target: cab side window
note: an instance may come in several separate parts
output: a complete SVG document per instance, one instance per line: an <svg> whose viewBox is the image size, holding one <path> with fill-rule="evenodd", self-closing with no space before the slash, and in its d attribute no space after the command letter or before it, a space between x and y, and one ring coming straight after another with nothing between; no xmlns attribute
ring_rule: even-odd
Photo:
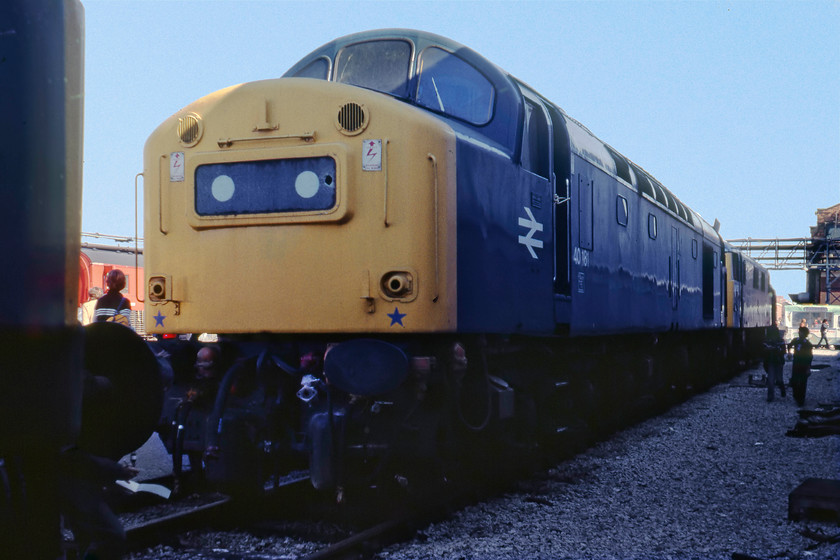
<svg viewBox="0 0 840 560"><path fill-rule="evenodd" d="M493 115L495 96L495 90L490 81L471 65L457 56L437 47L429 47L422 52L419 59L419 74L416 101L418 105L462 120L474 125L483 125L489 123Z"/></svg>
<svg viewBox="0 0 840 560"><path fill-rule="evenodd" d="M330 60L326 57L319 57L297 72L294 76L297 77L312 78L316 79L327 80L329 76Z"/></svg>

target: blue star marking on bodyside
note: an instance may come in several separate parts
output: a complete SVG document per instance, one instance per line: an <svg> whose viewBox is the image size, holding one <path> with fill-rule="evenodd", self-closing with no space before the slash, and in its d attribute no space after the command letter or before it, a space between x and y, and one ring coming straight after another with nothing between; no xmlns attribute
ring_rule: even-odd
<svg viewBox="0 0 840 560"><path fill-rule="evenodd" d="M155 326L158 327L158 326L163 327L163 323L165 318L166 317L162 315L160 311L158 311L157 315L154 316L155 322Z"/></svg>
<svg viewBox="0 0 840 560"><path fill-rule="evenodd" d="M408 314L400 313L397 306L395 309L393 313L387 315L391 320L390 326L395 326L393 325L398 324L404 327L402 319Z"/></svg>

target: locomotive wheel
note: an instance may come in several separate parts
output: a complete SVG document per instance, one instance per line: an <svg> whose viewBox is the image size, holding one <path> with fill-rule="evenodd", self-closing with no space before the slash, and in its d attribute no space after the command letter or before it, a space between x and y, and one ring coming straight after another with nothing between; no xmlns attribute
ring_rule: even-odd
<svg viewBox="0 0 840 560"><path fill-rule="evenodd" d="M708 371L709 365L715 358L708 358L710 354L703 344L699 347L693 347L689 349L689 378L694 387L702 391L708 390L713 384L712 372Z"/></svg>
<svg viewBox="0 0 840 560"><path fill-rule="evenodd" d="M92 454L117 460L141 446L151 435L157 427L162 409L164 392L159 368L156 358L144 340L127 327L114 323L103 322L91 324L85 327L84 353L85 387L82 405L82 421L78 444L81 449Z"/></svg>
<svg viewBox="0 0 840 560"><path fill-rule="evenodd" d="M710 385L718 383L725 379L729 370L729 347L725 341L714 340L709 344L710 352L712 359L710 364L709 381Z"/></svg>
<svg viewBox="0 0 840 560"><path fill-rule="evenodd" d="M641 417L645 417L649 412L655 408L656 396L658 390L655 369L654 358L648 354L641 354L637 359L637 366L634 372L634 379L636 379L637 390L639 397L636 402L637 414Z"/></svg>
<svg viewBox="0 0 840 560"><path fill-rule="evenodd" d="M584 375L577 375L573 380L571 391L573 397L574 407L573 414L580 420L579 424L580 428L579 433L583 441L590 442L597 437L599 419L601 412L601 399L592 377ZM571 371L578 372L584 372L591 371L591 362L584 358L577 357L572 364Z"/></svg>
<svg viewBox="0 0 840 560"><path fill-rule="evenodd" d="M633 355L628 351L620 351L607 359L607 383L606 390L609 396L611 414L609 414L610 421L609 430L613 431L621 427L631 415L633 406L638 398L638 386L635 382L637 365Z"/></svg>
<svg viewBox="0 0 840 560"><path fill-rule="evenodd" d="M672 384L676 386L681 400L686 399L693 389L692 382L689 374L689 361L688 350L686 346L677 341L671 351L670 361L671 365Z"/></svg>

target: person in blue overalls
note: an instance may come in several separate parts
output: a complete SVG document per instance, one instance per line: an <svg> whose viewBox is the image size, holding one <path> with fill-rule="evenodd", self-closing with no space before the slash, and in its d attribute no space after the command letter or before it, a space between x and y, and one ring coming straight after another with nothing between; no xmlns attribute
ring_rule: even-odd
<svg viewBox="0 0 840 560"><path fill-rule="evenodd" d="M775 386L779 387L781 396L785 397L786 393L783 376L783 371L785 360L785 354L786 350L784 341L777 326L772 324L767 330L766 337L764 343L764 368L767 375L767 402L773 402L775 393Z"/></svg>
<svg viewBox="0 0 840 560"><path fill-rule="evenodd" d="M808 327L800 327L798 332L799 336L791 341L788 345L788 349L793 348L793 359L792 374L790 382L794 398L799 406L803 406L805 399L808 378L810 374L810 368L813 357L813 346L808 339L809 331Z"/></svg>

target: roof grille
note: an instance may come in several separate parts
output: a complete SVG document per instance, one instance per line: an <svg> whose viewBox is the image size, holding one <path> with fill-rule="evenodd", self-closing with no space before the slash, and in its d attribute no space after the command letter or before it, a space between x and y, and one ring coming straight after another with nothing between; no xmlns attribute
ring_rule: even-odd
<svg viewBox="0 0 840 560"><path fill-rule="evenodd" d="M338 112L337 121L338 129L343 133L349 135L356 135L363 131L367 125L367 114L363 105L351 102L342 106Z"/></svg>

